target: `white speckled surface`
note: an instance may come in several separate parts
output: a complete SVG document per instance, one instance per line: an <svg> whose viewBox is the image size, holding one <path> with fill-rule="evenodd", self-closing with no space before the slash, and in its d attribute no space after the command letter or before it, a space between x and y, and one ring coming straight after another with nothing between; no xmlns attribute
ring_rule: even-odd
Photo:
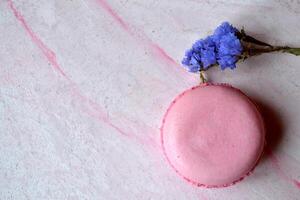
<svg viewBox="0 0 300 200"><path fill-rule="evenodd" d="M158 136L161 118L172 99L180 92L198 83L198 76L187 73L178 65L185 50L193 41L210 33L220 22L227 20L239 27L244 26L247 32L260 39L273 44L300 46L300 3L296 1L274 1L268 0L226 1L176 0L171 2L167 0L156 1L96 0L52 0L12 1L0 0L0 164L0 199L148 199L253 200L257 199L276 200L300 200L300 183L297 187L296 181L300 181L300 57L281 54L265 55L250 59L240 65L234 72L230 70L223 72L213 69L207 74L211 81L229 83L241 89L256 101L261 108L267 124L269 153L265 155L253 174L237 185L221 189L207 189L194 187L179 178L168 165L161 153Z"/></svg>

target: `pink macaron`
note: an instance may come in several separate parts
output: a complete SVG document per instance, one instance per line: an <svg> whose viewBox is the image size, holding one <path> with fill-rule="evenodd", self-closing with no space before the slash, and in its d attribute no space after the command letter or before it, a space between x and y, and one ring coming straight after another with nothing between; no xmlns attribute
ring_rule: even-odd
<svg viewBox="0 0 300 200"><path fill-rule="evenodd" d="M223 187L231 185L241 180L253 170L262 154L265 141L265 132L262 118L255 104L244 94L239 90L227 84L215 84L207 83L192 88L182 93L173 101L165 114L161 128L161 140L164 153L168 161L177 173L186 180L198 186L213 187Z"/></svg>

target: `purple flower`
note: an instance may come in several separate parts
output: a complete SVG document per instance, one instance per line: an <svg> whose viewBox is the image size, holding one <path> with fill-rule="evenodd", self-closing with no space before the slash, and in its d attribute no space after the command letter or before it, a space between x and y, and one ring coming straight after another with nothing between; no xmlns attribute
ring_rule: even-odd
<svg viewBox="0 0 300 200"><path fill-rule="evenodd" d="M218 62L222 70L227 69L225 68L229 68L234 69L236 66L237 58L233 56L222 56L219 60L218 58Z"/></svg>
<svg viewBox="0 0 300 200"><path fill-rule="evenodd" d="M200 71L201 67L200 66L200 62L201 58L199 58L199 54L197 54L197 53L192 50L194 49L190 49L186 51L185 56L182 61L182 64L186 67L189 72L193 72L195 73L199 71Z"/></svg>
<svg viewBox="0 0 300 200"><path fill-rule="evenodd" d="M187 51L183 60L181 64L185 65L190 72L199 72L200 70L207 69L213 65L219 64L222 70L229 68L233 69L236 67L236 63L239 59L239 57L242 53L243 49L240 41L237 37L236 34L238 30L230 25L228 22L224 22L215 30L213 35L207 37L207 38L196 41L193 45L192 48Z"/></svg>
<svg viewBox="0 0 300 200"><path fill-rule="evenodd" d="M240 40L237 38L236 33L238 30L230 25L228 22L224 22L217 28L212 36L217 48L217 61L220 66L222 70L229 68L233 69L236 67L236 63L239 59L239 57L242 53L243 49Z"/></svg>
<svg viewBox="0 0 300 200"><path fill-rule="evenodd" d="M210 66L214 64L216 64L216 52L215 54L216 49L215 44L210 36L209 37L197 41L193 44L192 48L187 51L184 58L182 62L187 67L190 72L197 72L201 70L202 69L206 69Z"/></svg>
<svg viewBox="0 0 300 200"><path fill-rule="evenodd" d="M222 38L222 37L227 35L231 33L234 34L237 32L238 32L238 30L227 22L223 22L220 26L218 26L214 32L213 36L212 37L214 41L217 45L219 45Z"/></svg>
<svg viewBox="0 0 300 200"><path fill-rule="evenodd" d="M184 59L182 60L182 64L186 66L188 71L191 72L195 72L193 73L200 71L201 67L200 65L201 59L199 54L192 49L190 49L186 51Z"/></svg>

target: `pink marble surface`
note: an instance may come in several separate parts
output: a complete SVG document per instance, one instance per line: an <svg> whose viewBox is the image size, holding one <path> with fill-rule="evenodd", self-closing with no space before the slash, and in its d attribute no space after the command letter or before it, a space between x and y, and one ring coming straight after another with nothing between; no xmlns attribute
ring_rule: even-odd
<svg viewBox="0 0 300 200"><path fill-rule="evenodd" d="M208 34L222 21L228 20L240 27L244 26L249 33L272 44L300 45L299 33L300 4L295 1L213 1L205 0L168 1L78 0L67 1L51 0L35 0L29 1L13 0L0 0L0 61L0 199L202 199L248 200L259 199L300 199L300 79L300 58L289 55L266 55L254 58L243 63L233 72L229 70L222 72L215 69L210 70L207 75L212 81L229 83L241 89L256 101L260 106L268 128L267 137L268 145L264 157L252 175L237 185L222 189L210 189L198 188L185 182L173 172L162 155L159 141L159 129L162 117L169 104L177 94L198 83L198 77L184 71L179 64L184 51L195 40Z"/></svg>

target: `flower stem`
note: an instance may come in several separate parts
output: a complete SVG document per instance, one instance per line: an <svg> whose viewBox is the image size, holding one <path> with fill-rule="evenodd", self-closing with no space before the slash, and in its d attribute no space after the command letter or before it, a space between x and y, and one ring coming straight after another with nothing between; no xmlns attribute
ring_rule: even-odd
<svg viewBox="0 0 300 200"><path fill-rule="evenodd" d="M204 72L203 70L200 70L200 84L206 83L207 81L205 77Z"/></svg>
<svg viewBox="0 0 300 200"><path fill-rule="evenodd" d="M241 42L244 49L244 52L242 56L240 56L244 59L245 59L251 56L259 55L263 53L275 52L279 52L288 53L298 56L300 55L300 48L294 48L287 46L273 46L269 44L256 39L255 38L250 36L245 33L244 29L243 29L239 32L237 32L237 36L239 37Z"/></svg>
<svg viewBox="0 0 300 200"><path fill-rule="evenodd" d="M249 57L259 55L264 53L277 52L289 53L294 55L299 56L300 54L300 48L294 48L286 46L266 46L258 45L256 44L243 41L242 40L242 44L244 49L244 53L242 57L245 59Z"/></svg>
<svg viewBox="0 0 300 200"><path fill-rule="evenodd" d="M282 50L282 52L288 53L298 56L300 55L300 48L293 48L287 47L287 48Z"/></svg>

